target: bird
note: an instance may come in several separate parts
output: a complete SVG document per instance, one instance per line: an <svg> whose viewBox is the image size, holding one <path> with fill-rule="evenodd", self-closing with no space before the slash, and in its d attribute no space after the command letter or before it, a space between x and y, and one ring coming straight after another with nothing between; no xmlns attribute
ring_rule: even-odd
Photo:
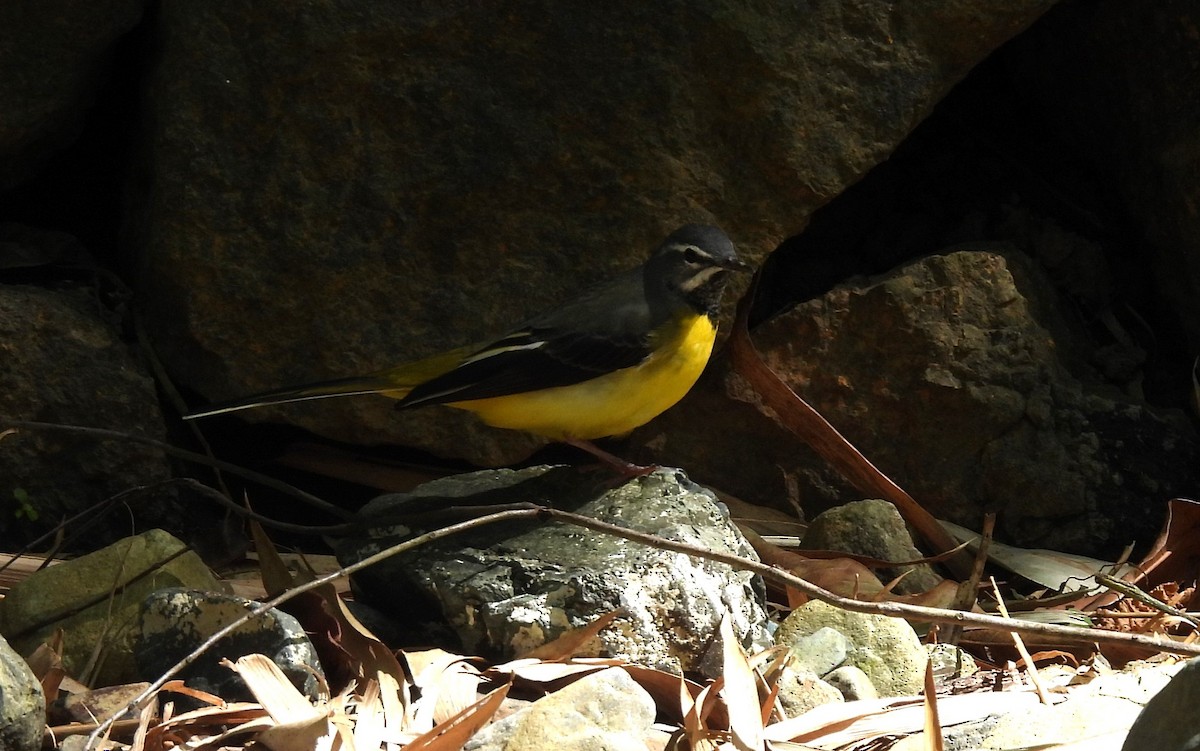
<svg viewBox="0 0 1200 751"><path fill-rule="evenodd" d="M642 265L596 285L558 307L535 316L498 337L367 374L274 390L211 406L184 417L194 419L271 405L335 397L376 394L398 399L397 407L404 409L439 404L472 412L490 426L522 431L583 449L627 475L644 474L639 466L627 463L594 445L593 440L625 434L655 418L683 398L703 372L714 348L720 303L731 272L746 272L752 267L739 258L733 243L719 227L703 224L686 224L668 235Z"/></svg>

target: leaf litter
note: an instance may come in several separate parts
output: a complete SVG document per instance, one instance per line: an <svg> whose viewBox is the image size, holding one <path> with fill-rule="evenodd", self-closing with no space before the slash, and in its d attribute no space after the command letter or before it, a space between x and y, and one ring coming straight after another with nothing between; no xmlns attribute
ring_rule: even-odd
<svg viewBox="0 0 1200 751"><path fill-rule="evenodd" d="M479 658L436 649L392 651L358 622L345 606L346 587L329 583L293 599L288 607L312 636L327 674L337 690L313 700L301 694L267 656L247 655L225 664L244 678L256 702L231 702L169 680L135 714L110 724L92 747L150 750L240 748L256 742L273 751L329 750L442 751L458 748L501 713L513 696L543 696L596 671L616 667L626 671L655 701L660 719L673 727L675 749L883 749L902 736L925 731L927 748L940 749L941 729L994 714L1026 711L1041 701L1061 701L1064 692L1129 659L1157 657L1144 647L1104 643L1085 649L1027 632L1023 642L1037 649L1016 661L1005 655L1015 633L967 629L961 642L997 670L938 682L927 668L924 695L825 704L796 717L786 717L779 702L780 679L792 658L784 647L746 655L725 618L721 621L722 675L703 681L609 658L579 656L621 613L607 613L520 658L491 666ZM967 610L1009 609L1017 619L1064 621L1107 631L1163 635L1185 645L1195 639L1196 572L1200 567L1200 503L1175 498L1159 538L1138 564L1100 561L1052 551L1024 550L991 542L985 557L978 554L974 569L991 562L1016 576L988 602L982 591L969 593ZM730 340L730 360L770 410L864 492L891 500L937 554L929 561L942 561L964 581L972 570L968 550L979 534L935 520L767 369L754 350L744 324L748 295ZM960 585L951 579L920 595L898 596L872 572L886 563L822 552L809 555L776 546L765 512L748 535L762 560L844 597L946 608L961 599ZM62 668L60 636L28 658L49 700L74 695L92 716L48 728L48 743L56 746L66 736L97 731L103 722L126 712L119 700L107 710ZM304 559L284 561L258 524L252 526L263 598L317 578ZM1017 667L1028 672L1057 669L1054 685L1041 696L1017 674ZM782 612L805 602L807 594L777 585L771 592L775 607ZM177 713L173 696L182 694L203 707ZM780 521L780 534L795 532ZM242 580L240 589L258 590Z"/></svg>

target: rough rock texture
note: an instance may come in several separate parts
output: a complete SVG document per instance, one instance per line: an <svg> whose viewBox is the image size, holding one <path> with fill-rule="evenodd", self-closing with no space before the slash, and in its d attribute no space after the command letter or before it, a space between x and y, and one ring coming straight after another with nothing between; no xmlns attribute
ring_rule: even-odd
<svg viewBox="0 0 1200 751"><path fill-rule="evenodd" d="M49 4L23 0L0 3L0 59L0 112L5 113L0 119L0 191L7 190L31 175L47 155L77 137L85 109L91 104L107 72L107 59L118 37L131 29L140 18L147 0L79 0Z"/></svg>
<svg viewBox="0 0 1200 751"><path fill-rule="evenodd" d="M647 747L645 739L655 718L656 708L653 698L621 668L610 668L585 677L540 699L524 709L486 727L463 745L464 751L644 751Z"/></svg>
<svg viewBox="0 0 1200 751"><path fill-rule="evenodd" d="M972 655L956 646L943 643L926 645L935 680L945 681L955 678L969 676L979 671L978 663Z"/></svg>
<svg viewBox="0 0 1200 751"><path fill-rule="evenodd" d="M846 665L833 670L822 679L841 693L845 701L854 701L875 699L879 698L879 694L869 676L859 667L852 665Z"/></svg>
<svg viewBox="0 0 1200 751"><path fill-rule="evenodd" d="M818 706L825 704L841 702L845 700L841 692L836 688L818 677L815 673L803 669L797 670L787 666L779 678L779 701L784 713L788 717L797 717Z"/></svg>
<svg viewBox="0 0 1200 751"><path fill-rule="evenodd" d="M880 695L885 697L916 694L922 690L926 653L912 627L902 619L848 612L814 600L793 611L780 626L775 635L777 643L789 646L827 626L843 634L849 644L845 664L860 668L868 677Z"/></svg>
<svg viewBox="0 0 1200 751"><path fill-rule="evenodd" d="M0 289L0 414L20 419L102 428L162 440L165 434L153 382L117 335L114 323L103 318L104 308L85 290L50 291L36 287L9 285ZM0 534L12 544L30 541L62 521L119 495L125 506L113 523L92 524L85 539L75 539L67 528L68 544L74 549L94 549L128 534L131 514L141 529L160 526L187 538L219 517L210 503L187 499L180 489L161 486L171 475L163 452L137 443L29 429L4 437L0 463Z"/></svg>
<svg viewBox="0 0 1200 751"><path fill-rule="evenodd" d="M1097 555L1109 554L1133 538L1151 541L1162 524L1164 500L1196 489L1193 469L1200 461L1200 443L1195 430L1182 413L1155 410L1105 381L1064 334L1068 325L1049 302L1048 283L1020 253L971 250L929 256L882 276L853 280L756 328L752 337L765 362L881 469L936 515L977 528L985 510L1000 511L1000 534L1016 544ZM758 397L726 367L711 372L701 389L689 396L695 413L711 416L702 433L680 415L646 427L637 438L651 442L666 462L680 455L701 457L699 477L743 497L759 499L797 487L800 502L810 511L853 493L796 439L754 409L710 411L719 385L753 404ZM714 432L724 436L717 449L707 437Z"/></svg>
<svg viewBox="0 0 1200 751"><path fill-rule="evenodd" d="M469 652L515 657L605 613L620 608L621 616L585 652L618 656L671 671L689 670L715 674L720 667L719 621L727 613L742 645L757 648L768 644L761 579L723 565L660 550L571 525L522 523L490 526L386 560L357 574L354 581L358 598L404 622L445 619ZM751 548L708 492L691 483L678 471L661 470L608 491L594 485L603 478L582 476L572 468L536 467L519 471L488 471L446 478L423 485L412 494L384 496L365 506L360 517L377 526L367 537L335 541L335 549L343 563L359 560L409 536L407 528L383 526L410 515L451 506L543 502L625 527L706 548L756 558Z"/></svg>
<svg viewBox="0 0 1200 751"><path fill-rule="evenodd" d="M233 661L248 654L264 654L273 661L297 688L315 700L325 677L314 647L296 617L273 608L239 628L178 675L188 686L212 693L228 701L253 701L254 697L239 675L220 663L224 658ZM238 597L208 591L167 588L152 592L143 602L138 617L133 652L141 677L154 681L218 630L257 607L258 603Z"/></svg>
<svg viewBox="0 0 1200 751"><path fill-rule="evenodd" d="M49 641L58 628L66 634L62 659L69 674L97 685L115 685L139 680L131 648L136 633L135 624L143 599L152 592L163 587L183 587L219 591L226 588L183 543L158 529L123 540L96 552L45 568L14 585L0 603L0 631L19 652L30 653L41 643ZM88 673L92 658L97 658L94 680Z"/></svg>
<svg viewBox="0 0 1200 751"><path fill-rule="evenodd" d="M801 548L808 550L828 550L841 551L889 561L911 561L925 557L915 546L902 518L893 504L880 500L865 500L850 503L824 512L815 517L809 525L801 541ZM893 590L899 593L916 593L928 591L941 581L928 564L879 569L876 574L885 583L899 576L905 575Z"/></svg>
<svg viewBox="0 0 1200 751"><path fill-rule="evenodd" d="M338 0L304 4L239 0L219 4L167 3L159 11L160 60L147 93L150 136L142 157L141 191L130 214L157 344L165 362L184 382L213 400L294 382L367 371L494 333L593 281L639 262L664 234L686 220L714 220L753 258L800 228L806 216L884 157L975 62L1036 18L1051 0L975 5L941 0L769 7L722 1L658 3L618 12L606 5L365 4ZM467 416L394 414L375 399L287 408L288 419L328 435L357 440L363 435L495 463L528 453L531 443L513 436L484 438Z"/></svg>
<svg viewBox="0 0 1200 751"><path fill-rule="evenodd" d="M794 636L787 645L799 666L820 676L826 675L846 661L850 647L846 636L834 628L824 626L808 634Z"/></svg>
<svg viewBox="0 0 1200 751"><path fill-rule="evenodd" d="M42 747L43 735L46 719L45 699L42 687L37 678L19 654L13 650L5 639L0 636L0 747L6 751L36 751Z"/></svg>

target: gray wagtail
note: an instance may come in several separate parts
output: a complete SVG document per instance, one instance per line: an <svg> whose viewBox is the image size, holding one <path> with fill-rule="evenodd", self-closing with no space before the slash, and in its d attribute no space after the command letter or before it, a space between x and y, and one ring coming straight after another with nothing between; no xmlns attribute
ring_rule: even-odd
<svg viewBox="0 0 1200 751"><path fill-rule="evenodd" d="M643 265L596 286L563 305L535 317L496 339L364 375L273 391L208 408L184 417L190 419L267 405L360 394L379 394L397 399L399 408L438 404L471 411L491 426L525 431L580 447L611 463L614 458L588 443L595 438L622 435L644 424L678 402L694 384L705 367L714 346L718 311L728 272L749 270L724 232L712 226L689 223L669 235Z"/></svg>

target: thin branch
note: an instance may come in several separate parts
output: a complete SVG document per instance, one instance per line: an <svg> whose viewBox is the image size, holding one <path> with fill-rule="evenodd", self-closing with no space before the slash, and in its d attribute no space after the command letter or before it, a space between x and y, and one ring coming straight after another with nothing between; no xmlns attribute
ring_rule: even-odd
<svg viewBox="0 0 1200 751"><path fill-rule="evenodd" d="M843 597L785 571L729 553L713 551L635 531L579 515L553 509L545 509L542 513L551 518L667 550L723 563L793 587L810 596L849 611L903 618L914 621L967 625L1048 636L1068 643L1133 645L1175 654L1200 655L1200 643L1190 644L1148 636L1053 624L1037 623L980 613L957 611L890 601L872 602Z"/></svg>
<svg viewBox="0 0 1200 751"><path fill-rule="evenodd" d="M1013 631L1011 635L1016 649L1025 664L1027 674L1033 685L1041 703L1048 706L1052 703L1038 675L1037 668L1019 633ZM1000 614L1007 619L1009 614L1005 606L1002 594L994 577L989 577L991 587L996 599Z"/></svg>
<svg viewBox="0 0 1200 751"><path fill-rule="evenodd" d="M116 713L113 718L97 726L89 736L85 749L93 750L118 717L137 713L164 685L224 638L246 623L289 600L303 593L314 590L396 555L448 536L494 523L522 518L533 519L543 515L544 509L534 506L522 509L513 509L483 516L426 533L400 543L338 570L295 587L267 601L220 629L151 684L128 704L124 712Z"/></svg>
<svg viewBox="0 0 1200 751"><path fill-rule="evenodd" d="M160 440L136 434L108 429L16 419L5 415L0 415L0 422L24 429L75 434L106 440L120 440L151 446L170 456L198 464L215 468L296 498L315 508L341 519L348 520L353 518L354 514L289 484L268 476L213 457L179 448Z"/></svg>

